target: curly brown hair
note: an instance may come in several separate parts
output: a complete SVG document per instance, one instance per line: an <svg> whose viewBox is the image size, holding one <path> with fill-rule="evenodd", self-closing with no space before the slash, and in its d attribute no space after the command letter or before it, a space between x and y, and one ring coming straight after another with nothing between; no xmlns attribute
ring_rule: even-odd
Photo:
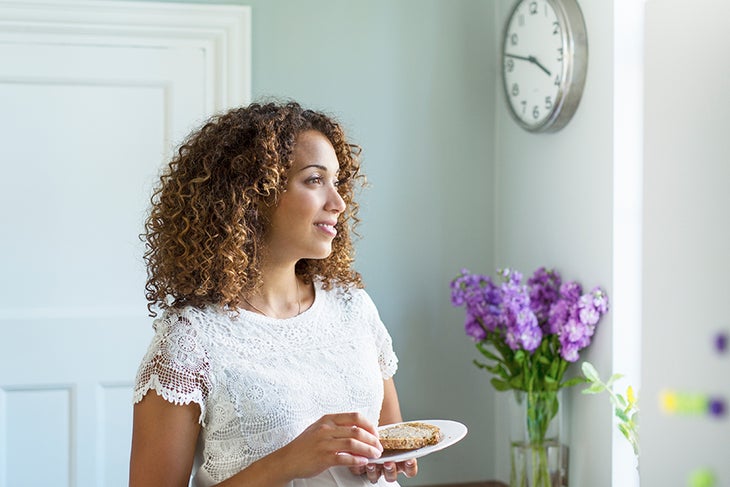
<svg viewBox="0 0 730 487"><path fill-rule="evenodd" d="M150 314L155 317L155 306L162 309L187 305L223 304L234 310L241 308L244 298L263 283L260 267L269 212L277 203L287 184L286 174L293 162L293 151L298 134L307 130L317 130L328 138L335 150L340 167L338 190L347 206L337 225L337 234L332 244L332 252L326 259L303 259L296 264L296 272L307 283L318 277L326 290L336 283L363 287L361 275L352 268L353 254L352 234L356 235L359 205L354 198L355 190L365 185L365 177L360 173L359 146L349 143L340 124L326 114L302 108L297 102L253 104L213 116L199 129L187 137L160 177L158 186L152 194L150 213L145 223L145 233L141 238L147 243L144 258L147 265L146 297Z"/></svg>

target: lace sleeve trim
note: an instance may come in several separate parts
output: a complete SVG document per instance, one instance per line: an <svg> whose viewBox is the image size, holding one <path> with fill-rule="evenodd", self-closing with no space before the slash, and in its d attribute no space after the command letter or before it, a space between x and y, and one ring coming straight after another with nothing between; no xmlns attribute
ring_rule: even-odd
<svg viewBox="0 0 730 487"><path fill-rule="evenodd" d="M168 313L155 322L155 335L141 364L137 374L134 397L135 402L139 402L150 389L156 390L159 395L172 404L185 405L195 401L200 407L199 423L204 426L206 411L205 405L212 386L208 354L206 348L206 333L204 318L193 310L183 310L182 312Z"/></svg>
<svg viewBox="0 0 730 487"><path fill-rule="evenodd" d="M382 321L376 306L367 292L363 290L359 290L359 295L372 330L378 352L378 360L382 376L382 378L386 380L391 378L397 370L398 364L398 359L393 349L392 339L385 325Z"/></svg>
<svg viewBox="0 0 730 487"><path fill-rule="evenodd" d="M383 379L389 379L395 375L398 367L398 359L392 348L392 345L388 339L387 345L381 347L378 359Z"/></svg>
<svg viewBox="0 0 730 487"><path fill-rule="evenodd" d="M171 403L178 405L187 405L191 403L197 404L200 409L200 415L198 421L201 426L206 427L204 419L206 411L204 399L200 390L196 390L186 394L163 386L157 374L153 374L145 384L139 384L134 393L134 403L139 403L150 390L155 390L162 398Z"/></svg>

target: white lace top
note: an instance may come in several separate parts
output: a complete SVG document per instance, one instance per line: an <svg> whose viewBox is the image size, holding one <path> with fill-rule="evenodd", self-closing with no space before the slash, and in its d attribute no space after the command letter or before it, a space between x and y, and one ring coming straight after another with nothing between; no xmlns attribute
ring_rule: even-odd
<svg viewBox="0 0 730 487"><path fill-rule="evenodd" d="M227 479L256 460L284 446L324 414L358 411L376 425L383 399L383 380L395 374L397 363L390 337L379 317L376 307L365 290L339 287L326 292L315 282L315 299L312 307L293 319L272 319L242 309L237 317L220 307L186 308L164 313L154 321L155 335L138 371L134 398L137 403L151 388L168 401L178 404L197 403L200 407L201 436L198 443L192 484L196 487L206 487ZM355 476L347 468L337 467L328 470L314 478L293 481L290 487L359 486L371 485L367 479Z"/></svg>

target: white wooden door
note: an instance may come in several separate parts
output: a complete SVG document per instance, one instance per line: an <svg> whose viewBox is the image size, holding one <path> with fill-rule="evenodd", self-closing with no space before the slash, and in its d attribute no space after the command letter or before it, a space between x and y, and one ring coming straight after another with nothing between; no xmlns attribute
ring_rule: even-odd
<svg viewBox="0 0 730 487"><path fill-rule="evenodd" d="M144 288L143 246L139 239L149 196L163 162L183 136L209 114L231 105L249 102L250 10L242 7L53 0L12 2L0 1L0 293L0 487L73 486L127 486L134 374L151 335L151 319L147 316Z"/></svg>

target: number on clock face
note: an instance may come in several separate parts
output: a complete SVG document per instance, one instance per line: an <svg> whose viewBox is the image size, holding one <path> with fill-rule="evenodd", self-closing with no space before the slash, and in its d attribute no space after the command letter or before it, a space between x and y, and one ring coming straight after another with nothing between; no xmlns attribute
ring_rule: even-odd
<svg viewBox="0 0 730 487"><path fill-rule="evenodd" d="M560 97L563 78L564 49L562 28L555 11L548 0L522 0L516 7L505 31L503 51L503 79L508 100L515 115L525 124L532 127L540 126L548 119Z"/></svg>

